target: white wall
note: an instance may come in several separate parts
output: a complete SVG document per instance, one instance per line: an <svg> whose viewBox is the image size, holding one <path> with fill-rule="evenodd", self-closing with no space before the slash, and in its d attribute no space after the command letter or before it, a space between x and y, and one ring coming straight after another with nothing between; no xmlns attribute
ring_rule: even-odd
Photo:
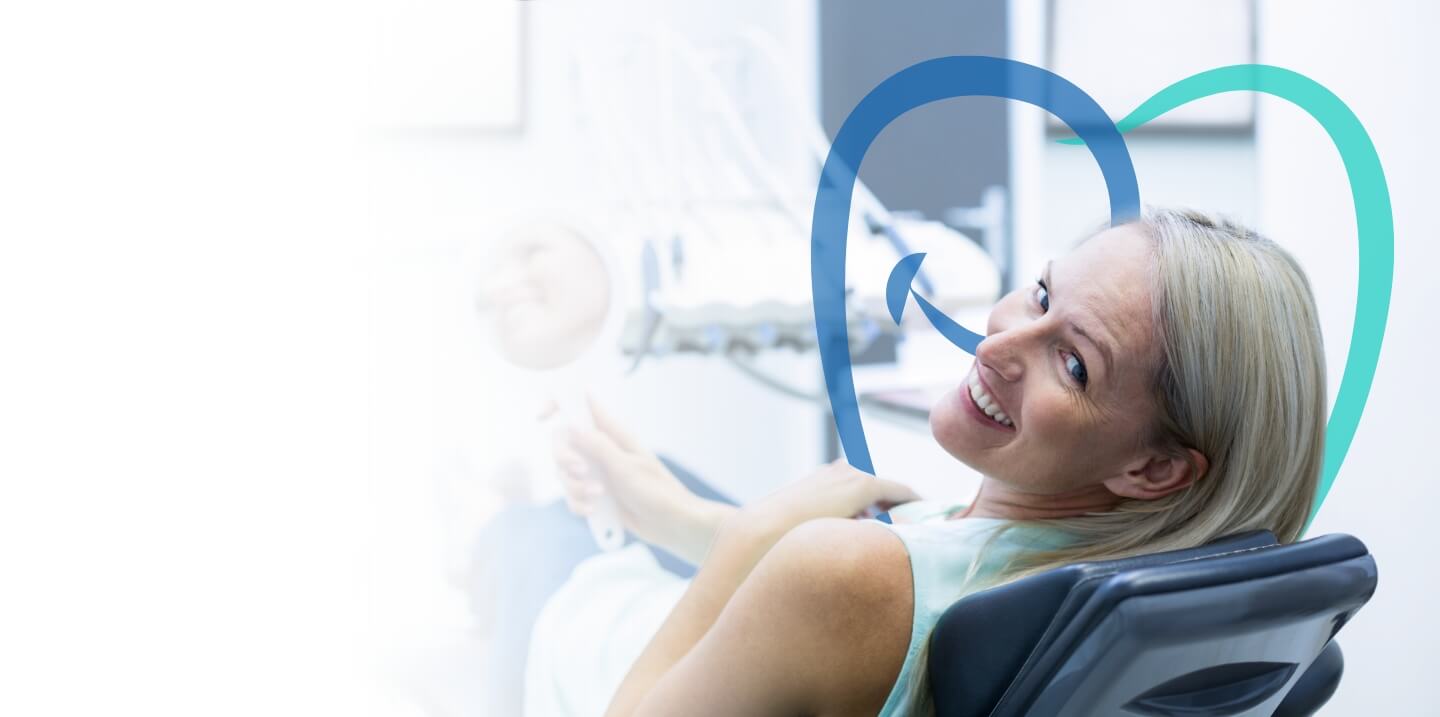
<svg viewBox="0 0 1440 717"><path fill-rule="evenodd" d="M1255 143L1249 136L1216 135L1186 136L1135 134L1126 139L1138 177L1143 203L1165 206L1184 206L1225 213L1247 223L1257 219L1259 201L1256 192ZM1108 222L1108 202L1104 182L1094 158L1085 147L1044 142L1042 172L1043 206L1030 209L1040 216L1041 234L1025 247L1019 280L1029 280L1042 269L1044 261L1066 251L1082 238ZM1120 115L1132 108L1106 108L1115 115Z"/></svg>
<svg viewBox="0 0 1440 717"><path fill-rule="evenodd" d="M1434 35L1440 20L1435 4L1417 1L1362 4L1329 0L1322 2L1262 2L1261 61L1296 70L1324 84L1345 101L1367 127L1384 165L1395 213L1395 273L1388 327L1372 392L1346 462L1309 535L1346 532L1366 542L1378 562L1380 577L1376 596L1338 636L1346 656L1346 675L1324 715L1433 713L1435 648L1440 644L1440 621L1433 607L1440 580L1435 571L1437 538L1429 529L1440 497L1440 471L1435 468L1433 407L1440 396L1432 379L1436 323L1432 300L1440 223L1432 207L1440 156L1435 149L1433 123L1440 111L1434 92L1434 74L1440 63ZM1275 99L1262 102L1257 146L1263 228L1277 237L1286 237L1310 273L1321 303L1333 399L1353 322L1356 253L1353 210L1339 158L1317 125L1296 108Z"/></svg>

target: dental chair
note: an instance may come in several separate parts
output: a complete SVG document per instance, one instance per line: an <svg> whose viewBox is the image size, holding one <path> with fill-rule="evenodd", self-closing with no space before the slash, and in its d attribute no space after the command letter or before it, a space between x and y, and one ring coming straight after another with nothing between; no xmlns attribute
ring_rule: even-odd
<svg viewBox="0 0 1440 717"><path fill-rule="evenodd" d="M1343 668L1343 657L1332 637L1373 594L1377 579L1376 565L1362 542L1338 533L1282 546L1268 530L1231 535L1198 548L1066 566L965 597L943 614L931 637L928 673L938 717L980 717L1134 715L1144 717L1299 716L1312 714L1334 694Z"/></svg>

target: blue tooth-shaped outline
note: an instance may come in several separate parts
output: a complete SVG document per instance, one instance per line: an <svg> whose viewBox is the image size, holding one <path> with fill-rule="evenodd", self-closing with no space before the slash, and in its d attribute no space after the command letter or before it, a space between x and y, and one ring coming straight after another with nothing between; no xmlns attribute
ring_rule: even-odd
<svg viewBox="0 0 1440 717"><path fill-rule="evenodd" d="M922 311L941 335L953 344L974 356L984 337L965 328L929 302L917 291L911 288L911 284L926 254L922 252L909 255L896 264L887 281L887 306L896 324L900 325L908 294L913 294Z"/></svg>
<svg viewBox="0 0 1440 717"><path fill-rule="evenodd" d="M907 111L938 100L969 96L1001 97L1039 106L1055 115L1075 132L1098 161L1109 195L1112 225L1139 216L1141 199L1133 164L1121 133L1099 105L1079 87L1043 68L1008 59L985 56L948 56L920 62L896 73L879 84L857 104L838 131L826 159L817 188L811 239L811 279L818 348L829 401L841 444L848 462L857 469L873 475L875 471L865 438L854 385L845 308L845 255L851 201L858 168L869 146L884 128ZM916 295L924 312L934 321L945 315ZM892 315L897 313L887 286Z"/></svg>

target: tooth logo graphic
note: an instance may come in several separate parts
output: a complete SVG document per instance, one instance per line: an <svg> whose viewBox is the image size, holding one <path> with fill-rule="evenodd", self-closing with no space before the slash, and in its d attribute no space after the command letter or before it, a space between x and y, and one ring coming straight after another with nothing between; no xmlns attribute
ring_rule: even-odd
<svg viewBox="0 0 1440 717"><path fill-rule="evenodd" d="M874 474L854 388L844 304L845 246L851 197L857 171L870 144L889 123L907 111L933 101L962 96L1003 97L1039 106L1053 113L1078 135L1066 143L1085 144L1098 162L1108 190L1112 225L1139 215L1139 191L1131 159L1121 134L1181 105L1221 92L1252 91L1274 95L1295 104L1318 121L1336 146L1351 184L1359 241L1356 312L1347 361L1327 428L1324 467L1311 518L1326 498L1349 449L1372 384L1387 320L1394 264L1394 230L1388 188L1377 152L1359 120L1340 99L1316 82L1296 72L1272 66L1249 64L1218 68L1194 75L1161 90L1116 124L1085 92L1057 75L1029 64L986 56L954 56L920 62L889 77L861 100L838 131L820 177L812 227L812 292L818 343L830 406L847 460L857 469ZM950 319L910 287L925 254L902 257L887 282L887 307L898 324L908 295L913 294L923 313L948 340L972 355L983 338Z"/></svg>

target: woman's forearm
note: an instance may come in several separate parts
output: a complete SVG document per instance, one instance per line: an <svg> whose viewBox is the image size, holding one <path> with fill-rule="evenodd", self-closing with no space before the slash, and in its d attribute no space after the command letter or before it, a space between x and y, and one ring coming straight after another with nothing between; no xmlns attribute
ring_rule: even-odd
<svg viewBox="0 0 1440 717"><path fill-rule="evenodd" d="M730 506L731 510L718 530L700 569L679 602L627 674L606 713L606 717L627 717L633 713L657 682L696 645L714 623L730 598L768 551L783 534L783 530L749 519Z"/></svg>

